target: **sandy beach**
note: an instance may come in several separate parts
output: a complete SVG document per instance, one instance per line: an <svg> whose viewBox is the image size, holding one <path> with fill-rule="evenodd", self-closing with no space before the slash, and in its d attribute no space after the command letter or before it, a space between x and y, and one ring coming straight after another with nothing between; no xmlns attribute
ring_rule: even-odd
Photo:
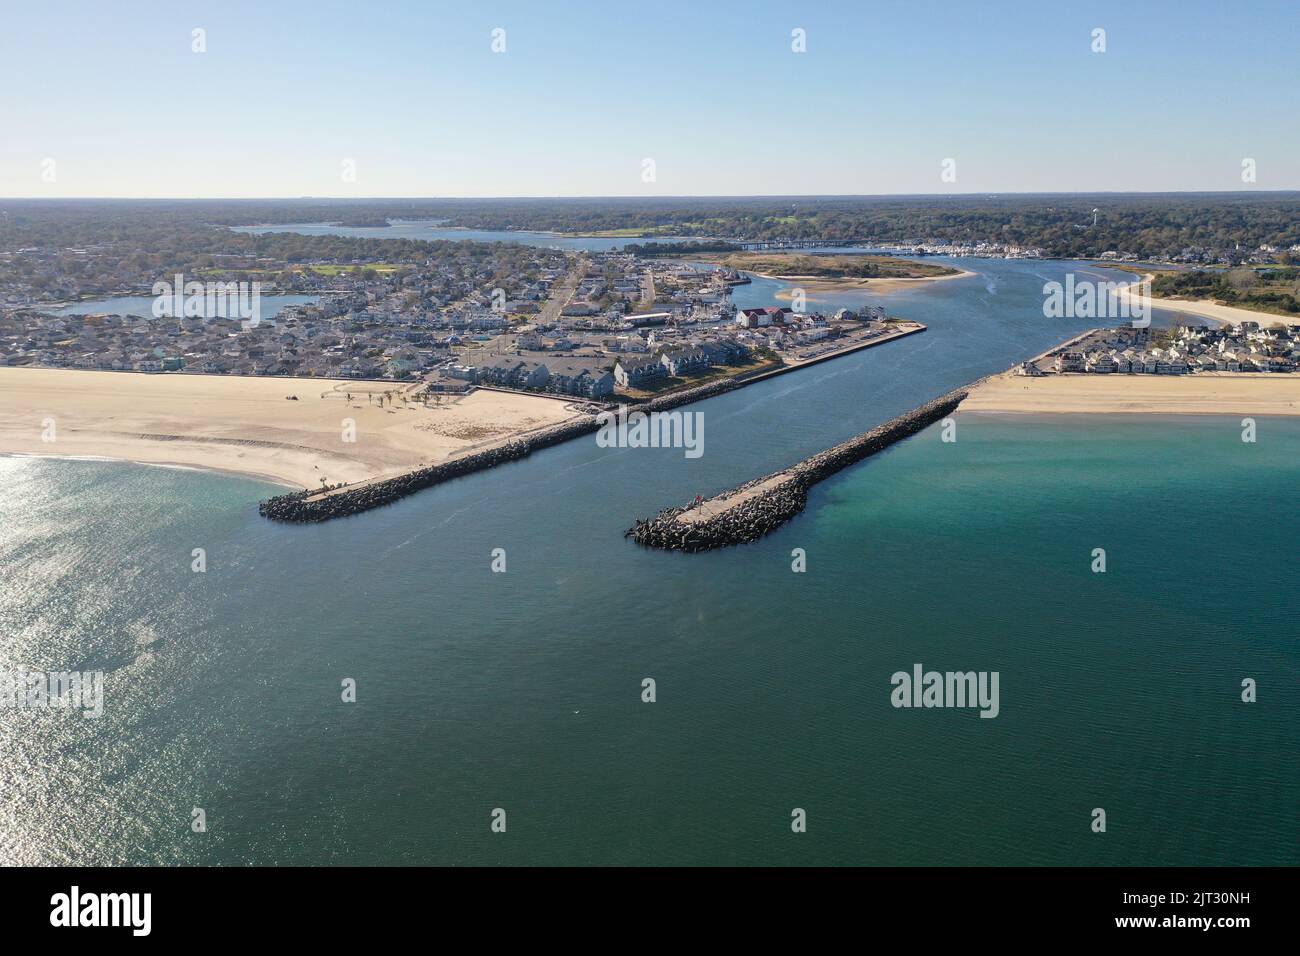
<svg viewBox="0 0 1300 956"><path fill-rule="evenodd" d="M0 368L0 454L109 458L146 463L188 466L253 476L299 488L393 476L571 418L576 414L563 399L482 390L427 406L403 403L400 395L411 387L401 383L14 368ZM345 441L346 419L355 423L355 441ZM387 391L395 401L381 407L372 400ZM52 423L54 441L42 440Z"/></svg>
<svg viewBox="0 0 1300 956"><path fill-rule="evenodd" d="M763 278L799 283L810 301L819 301L818 294L831 294L848 291L869 291L875 293L889 293L930 283L968 278L978 274L974 272L961 270L956 274L939 276L908 278L854 278L828 279L810 276L753 274ZM791 290L783 290L774 297L782 301L790 301L792 297Z"/></svg>
<svg viewBox="0 0 1300 956"><path fill-rule="evenodd" d="M1225 305L1209 300L1188 300L1152 297L1148 300L1152 307L1175 312L1182 312L1187 314L1209 319L1222 325L1231 325L1246 321L1253 321L1264 327L1283 325L1300 320L1289 320L1285 317L1243 308ZM1122 301L1128 301L1132 294L1129 290L1129 286L1125 285L1117 293L1117 298ZM1150 282L1154 274L1147 272L1139 282Z"/></svg>
<svg viewBox="0 0 1300 956"><path fill-rule="evenodd" d="M963 412L1024 413L1230 414L1234 415L1285 416L1300 415L1300 375L1261 373L1202 373L1180 376L1109 374L1057 374L1030 378L1008 372L994 376L977 386L959 408Z"/></svg>

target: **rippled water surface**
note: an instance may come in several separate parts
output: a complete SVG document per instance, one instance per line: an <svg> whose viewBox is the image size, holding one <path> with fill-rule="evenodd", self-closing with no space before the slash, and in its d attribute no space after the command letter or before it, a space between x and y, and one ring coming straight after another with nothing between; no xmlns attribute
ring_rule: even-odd
<svg viewBox="0 0 1300 956"><path fill-rule="evenodd" d="M928 323L928 332L703 402L706 454L692 461L673 449L606 449L584 438L352 519L311 527L274 526L255 514L270 486L225 476L101 462L0 458L0 668L104 670L105 716L94 721L70 712L0 710L0 861L8 863L897 863L1166 864L1298 862L1296 723L1300 597L1294 583L1300 421L1260 419L1258 442L1244 445L1234 418L959 416L956 444L932 429L816 487L804 515L754 546L695 556L641 551L620 536L632 519L775 469L1059 341L1088 324L1043 319L1040 287L1070 263L962 262L980 275L883 298L895 313ZM930 669L999 671L1001 712L892 709L890 675L918 663ZM743 304L769 304L779 284L760 281L738 293ZM1259 703L1240 703L1242 678L1259 680ZM808 810L808 833L790 833L791 808ZM1092 808L1107 809L1108 833L1089 832ZM508 833L490 833L489 813L506 808ZM506 549L507 573L490 572L491 549ZM807 573L791 573L791 549L807 551ZM656 679L657 703L641 703L642 678ZM357 681L357 704L339 701L344 678ZM192 808L205 809L208 832L190 832ZM1091 573L1092 549L1106 549L1107 573ZM206 550L207 573L191 571L194 548Z"/></svg>

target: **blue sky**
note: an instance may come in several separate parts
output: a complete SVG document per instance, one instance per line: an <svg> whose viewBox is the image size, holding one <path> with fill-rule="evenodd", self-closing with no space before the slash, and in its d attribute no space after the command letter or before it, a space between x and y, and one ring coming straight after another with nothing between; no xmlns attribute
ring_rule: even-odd
<svg viewBox="0 0 1300 956"><path fill-rule="evenodd" d="M0 63L0 196L503 196L848 194L1300 188L1300 3L1132 0L1125 2L760 2L611 0L607 2L171 2L3 2ZM193 29L206 30L206 53L191 51ZM806 30L806 53L790 50L795 28ZM1092 52L1094 27L1106 30L1106 52ZM1256 183L1242 184L1245 158L1256 160ZM505 53L491 52L494 28L505 29ZM955 182L940 179L944 159L955 159ZM655 181L643 181L644 159L654 159ZM343 179L343 160L354 162L355 181Z"/></svg>

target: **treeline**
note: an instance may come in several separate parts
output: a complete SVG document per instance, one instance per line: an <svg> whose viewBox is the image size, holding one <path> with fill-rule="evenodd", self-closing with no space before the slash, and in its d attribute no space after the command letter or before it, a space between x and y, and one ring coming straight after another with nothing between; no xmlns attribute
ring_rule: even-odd
<svg viewBox="0 0 1300 956"><path fill-rule="evenodd" d="M740 247L734 243L722 241L690 241L688 242L653 242L640 244L636 243L623 246L622 251L636 255L649 257L662 256L679 256L703 253L739 251Z"/></svg>
<svg viewBox="0 0 1300 956"><path fill-rule="evenodd" d="M204 263L203 257L245 257L251 260L273 258L292 263L317 260L407 262L416 263L443 257L496 255L493 244L462 241L379 238L275 232L259 234L236 232L207 214L229 209L225 204L142 201L9 201L0 201L0 253L27 247L51 251L81 249L98 253L108 249L129 250L129 255Z"/></svg>
<svg viewBox="0 0 1300 956"><path fill-rule="evenodd" d="M1295 269L1262 270L1236 269L1229 271L1196 271L1159 273L1153 278L1151 290L1153 296L1216 300L1226 304L1289 315L1300 315L1300 272Z"/></svg>
<svg viewBox="0 0 1300 956"><path fill-rule="evenodd" d="M429 264L449 276L479 276L488 270L494 278L516 278L535 275L541 260L555 255L547 250L516 244L366 238L330 235L303 235L291 232L256 234L235 232L198 214L221 207L206 204L112 201L0 201L0 253L4 286L20 285L47 296L70 297L150 284L160 277L180 272L193 276L230 272L254 272L287 275L303 263L320 262L344 265L375 263L399 266L397 274Z"/></svg>
<svg viewBox="0 0 1300 956"><path fill-rule="evenodd" d="M1284 249L1300 243L1300 193L1237 192L1196 194L1096 194L994 196L543 199L230 200L222 201L9 200L0 203L0 249L12 249L14 243L62 243L72 245L104 241L106 236L138 239L147 250L166 244L180 250L259 253L258 238L289 254L318 255L326 248L346 258L372 243L401 241L343 237L300 237L294 241L232 235L221 226L310 222L380 222L390 219L421 219L480 229L550 231L587 234L629 229L656 232L675 239L746 240L918 241L993 242L1040 248L1048 256L1088 258L1113 250L1144 257L1180 255L1192 249L1210 259L1241 257L1265 243ZM393 246L385 255L421 255L424 249Z"/></svg>
<svg viewBox="0 0 1300 956"><path fill-rule="evenodd" d="M211 221L234 225L261 222L341 221L356 216L444 220L450 224L479 229L551 231L584 234L634 229L680 238L771 240L834 240L996 242L1041 248L1049 256L1087 258L1113 249L1143 257L1180 254L1197 249L1213 259L1247 252L1265 243L1285 248L1300 243L1300 193L1235 192L1196 194L1079 194L1000 196L653 198L583 199L300 200L275 203L253 201L219 205L202 213Z"/></svg>

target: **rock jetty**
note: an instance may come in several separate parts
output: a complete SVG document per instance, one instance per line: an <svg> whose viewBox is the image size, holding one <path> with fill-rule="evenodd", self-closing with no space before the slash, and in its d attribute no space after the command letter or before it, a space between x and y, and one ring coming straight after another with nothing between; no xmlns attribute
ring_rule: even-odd
<svg viewBox="0 0 1300 956"><path fill-rule="evenodd" d="M423 489L501 464L523 458L535 451L597 431L602 423L598 415L586 415L529 434L500 445L388 479L372 481L327 492L309 489L273 497L260 503L258 512L267 519L293 523L311 523L349 516L392 503ZM728 392L748 383L749 377L735 377L677 391L628 408L647 414L666 410Z"/></svg>
<svg viewBox="0 0 1300 956"><path fill-rule="evenodd" d="M701 504L667 509L649 520L638 520L624 534L640 544L659 549L698 552L754 541L784 524L805 508L808 489L825 478L916 433L955 411L968 394L968 388L958 389L891 420L863 434L818 453L785 470L753 480ZM682 517L698 508L716 510L711 514L692 514L687 520ZM729 504L729 500L738 497L742 500Z"/></svg>

